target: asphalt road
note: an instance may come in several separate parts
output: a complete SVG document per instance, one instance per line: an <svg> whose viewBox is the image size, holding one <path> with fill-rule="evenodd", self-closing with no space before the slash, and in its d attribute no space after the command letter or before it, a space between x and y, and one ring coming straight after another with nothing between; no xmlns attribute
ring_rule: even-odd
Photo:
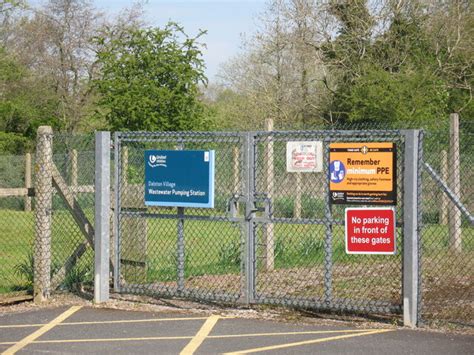
<svg viewBox="0 0 474 355"><path fill-rule="evenodd" d="M379 329L370 328L364 329L344 326L310 325L299 325L252 319L233 318L216 315L202 316L167 313L141 312L74 306L6 314L0 315L0 353L5 354L28 354L48 353L77 354L81 353L120 354L140 353L175 354L257 353L268 354L384 354L474 354L474 336L467 335L447 334L425 331L393 328Z"/></svg>

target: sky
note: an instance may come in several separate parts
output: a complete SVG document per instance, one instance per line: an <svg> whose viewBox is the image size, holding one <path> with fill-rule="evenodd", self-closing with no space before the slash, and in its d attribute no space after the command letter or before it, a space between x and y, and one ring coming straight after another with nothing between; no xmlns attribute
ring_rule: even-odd
<svg viewBox="0 0 474 355"><path fill-rule="evenodd" d="M206 66L206 74L210 82L215 81L220 65L239 53L242 42L242 34L250 35L255 32L258 14L264 11L266 0L141 0L145 5L145 19L148 25L162 27L171 20L180 24L188 35L193 36L197 35L200 29L208 31L206 35L200 38L200 42L205 43L206 47L203 51L203 56ZM119 13L122 9L131 7L134 0L91 0L96 8L111 17ZM29 5L37 6L45 3L49 0L28 0Z"/></svg>
<svg viewBox="0 0 474 355"><path fill-rule="evenodd" d="M220 65L237 54L241 47L241 35L245 33L250 36L256 29L257 17L264 9L265 0L180 0L176 1L164 0L149 0L145 6L146 20L150 25L161 27L171 20L183 26L187 34L193 36L197 34L200 29L207 30L207 34L200 41L205 43L207 48L203 52L203 57L207 66L206 73L209 80L214 81ZM131 6L133 0L94 0L95 7L109 14L116 14L123 8Z"/></svg>

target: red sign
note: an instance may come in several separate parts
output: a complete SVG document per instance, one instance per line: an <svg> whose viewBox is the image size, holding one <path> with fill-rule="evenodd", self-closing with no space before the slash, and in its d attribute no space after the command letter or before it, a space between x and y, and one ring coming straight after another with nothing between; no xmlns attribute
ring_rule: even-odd
<svg viewBox="0 0 474 355"><path fill-rule="evenodd" d="M392 255L396 253L396 227L395 210L392 208L346 208L345 213L345 228L346 254L390 254Z"/></svg>

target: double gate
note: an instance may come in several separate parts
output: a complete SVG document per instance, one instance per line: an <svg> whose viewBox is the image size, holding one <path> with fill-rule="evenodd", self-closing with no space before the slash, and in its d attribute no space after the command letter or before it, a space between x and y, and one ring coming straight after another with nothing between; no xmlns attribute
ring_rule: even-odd
<svg viewBox="0 0 474 355"><path fill-rule="evenodd" d="M405 147L406 131L296 131L290 132L207 133L128 132L115 134L115 208L114 259L115 288L119 292L232 303L261 303L334 310L393 313L401 313L403 282L402 271L404 260L404 224L407 220L404 215ZM329 198L329 145L334 142L395 142L397 150L396 168L398 201L396 208L397 224L396 232L397 255L346 255L344 244L344 206L330 204ZM144 151L148 149L215 150L215 208L208 209L144 206ZM287 142L299 142L320 141L323 148L323 172L301 173L288 172L286 164ZM410 275L411 285L418 283L418 275ZM419 147L416 139L416 146L409 149L416 151ZM417 203L417 196L412 196L411 201ZM411 175L420 177L418 170Z"/></svg>

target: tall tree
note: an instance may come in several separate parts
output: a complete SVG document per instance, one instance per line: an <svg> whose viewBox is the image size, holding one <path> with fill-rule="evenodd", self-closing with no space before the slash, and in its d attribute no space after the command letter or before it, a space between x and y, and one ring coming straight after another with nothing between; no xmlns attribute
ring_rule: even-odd
<svg viewBox="0 0 474 355"><path fill-rule="evenodd" d="M181 27L174 23L170 23L162 29L157 28L145 29L131 29L120 36L111 40L103 37L98 39L98 44L103 47L98 54L98 63L101 68L101 75L95 82L95 86L100 94L99 103L111 128L115 130L160 130L164 131L206 129L210 128L211 123L203 105L199 98L200 93L198 85L206 82L200 44L197 41L202 32L196 37L188 37Z"/></svg>

